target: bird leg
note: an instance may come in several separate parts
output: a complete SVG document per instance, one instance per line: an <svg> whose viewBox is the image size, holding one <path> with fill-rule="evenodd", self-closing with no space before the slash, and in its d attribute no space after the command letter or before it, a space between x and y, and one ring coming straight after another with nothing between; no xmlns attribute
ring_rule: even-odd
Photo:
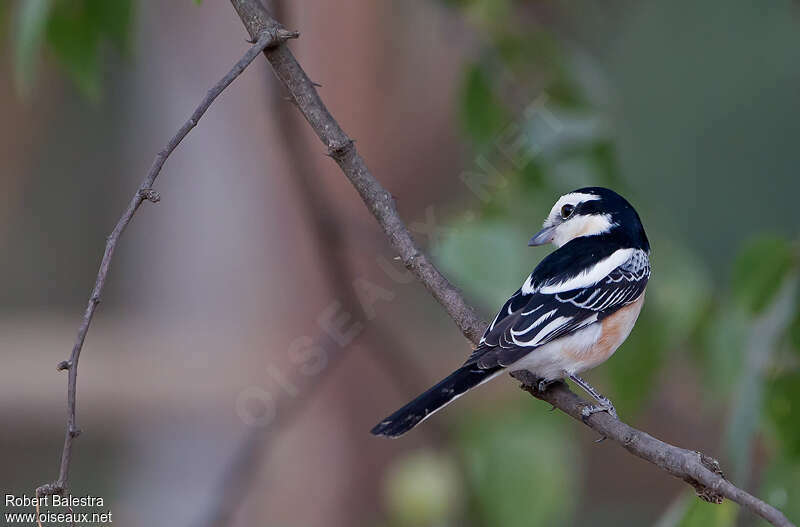
<svg viewBox="0 0 800 527"><path fill-rule="evenodd" d="M578 375L572 374L568 376L573 381L598 402L600 404L594 405L590 405L583 407L581 413L584 420L594 413L605 411L609 413L612 417L617 418L616 410L610 400L601 394Z"/></svg>

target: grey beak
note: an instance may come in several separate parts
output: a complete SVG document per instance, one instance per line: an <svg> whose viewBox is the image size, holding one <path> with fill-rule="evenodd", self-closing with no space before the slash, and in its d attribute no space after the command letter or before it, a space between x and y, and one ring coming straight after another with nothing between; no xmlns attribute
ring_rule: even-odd
<svg viewBox="0 0 800 527"><path fill-rule="evenodd" d="M528 246L540 246L551 242L554 236L556 227L554 226L543 228L543 229L533 236L529 241Z"/></svg>

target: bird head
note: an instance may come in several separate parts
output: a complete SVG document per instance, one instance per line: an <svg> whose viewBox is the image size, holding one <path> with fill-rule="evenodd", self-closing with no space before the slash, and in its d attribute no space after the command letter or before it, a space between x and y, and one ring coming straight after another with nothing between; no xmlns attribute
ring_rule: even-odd
<svg viewBox="0 0 800 527"><path fill-rule="evenodd" d="M543 224L543 228L530 239L529 246L538 246L550 243L560 247L574 239L589 236L608 236L628 247L649 251L649 244L638 214L628 201L612 190L600 187L586 187L563 195L557 200Z"/></svg>

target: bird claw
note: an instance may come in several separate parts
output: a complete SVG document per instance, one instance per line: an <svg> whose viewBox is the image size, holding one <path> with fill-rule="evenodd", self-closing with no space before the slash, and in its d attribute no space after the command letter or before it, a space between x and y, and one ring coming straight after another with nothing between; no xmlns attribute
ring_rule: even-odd
<svg viewBox="0 0 800 527"><path fill-rule="evenodd" d="M581 416L584 421L590 416L595 413L602 412L606 412L616 419L618 418L615 408L609 399L601 396L598 399L599 404L595 405L588 405L583 407L581 411Z"/></svg>
<svg viewBox="0 0 800 527"><path fill-rule="evenodd" d="M543 378L538 381L537 385L537 389L539 393L543 393L548 390L551 385L557 384L560 382L564 382L560 379L545 379Z"/></svg>

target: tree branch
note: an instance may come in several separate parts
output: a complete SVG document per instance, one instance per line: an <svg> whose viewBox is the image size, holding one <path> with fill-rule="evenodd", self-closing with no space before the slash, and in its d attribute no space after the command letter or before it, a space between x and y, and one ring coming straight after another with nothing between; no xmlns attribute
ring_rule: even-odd
<svg viewBox="0 0 800 527"><path fill-rule="evenodd" d="M297 38L299 34L274 25L268 30L258 32L252 36L253 45L225 76L210 89L187 121L156 156L147 175L132 197L126 209L107 238L106 245L94 286L80 325L75 343L68 360L59 363L57 370L68 370L67 403L67 424L58 477L56 481L40 486L36 492L38 496L57 494L64 494L67 489L74 440L81 432L77 425L76 416L76 396L78 363L85 339L102 294L116 247L121 236L141 205L146 200L154 203L160 201L160 195L152 188L167 159L184 138L197 124L200 119L218 96L239 76L261 51L281 43L290 38Z"/></svg>
<svg viewBox="0 0 800 527"><path fill-rule="evenodd" d="M392 196L372 175L357 150L353 141L344 132L323 103L315 88L286 45L265 50L265 56L310 125L356 190L387 236L391 245L405 265L426 287L447 312L470 342L477 343L485 326L454 286L445 278L416 245L409 231L399 216ZM581 421L602 435L617 442L633 454L652 463L669 473L690 483L702 499L718 503L724 498L728 498L779 527L794 526L780 511L733 485L724 478L717 462L710 457L665 443L616 419L605 413L597 413ZM517 376L523 383L524 389L576 419L581 420L580 411L587 403L570 391L563 382L540 394L533 388L534 382L523 374ZM257 0L230 0L251 37L282 27Z"/></svg>

